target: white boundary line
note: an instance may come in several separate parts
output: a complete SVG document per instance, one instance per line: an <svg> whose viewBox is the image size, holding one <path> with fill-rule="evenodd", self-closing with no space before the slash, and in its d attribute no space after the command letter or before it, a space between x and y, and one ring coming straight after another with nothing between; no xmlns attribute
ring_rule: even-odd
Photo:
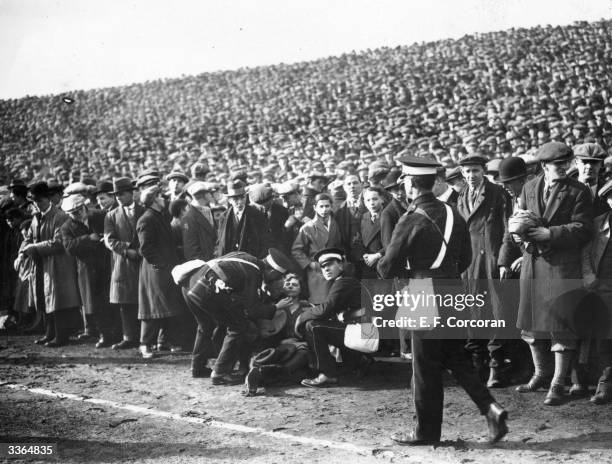
<svg viewBox="0 0 612 464"><path fill-rule="evenodd" d="M12 383L5 383L0 386L15 390L24 391L45 396L106 406L136 413L190 423L210 426L215 428L250 434L255 434L312 446L319 446L357 453L361 455L373 456L374 449L353 444L293 435L285 433L214 420L208 420L200 418L190 417L146 407L121 403L108 400L85 397L73 394L57 392L41 388L29 388L24 385Z"/></svg>

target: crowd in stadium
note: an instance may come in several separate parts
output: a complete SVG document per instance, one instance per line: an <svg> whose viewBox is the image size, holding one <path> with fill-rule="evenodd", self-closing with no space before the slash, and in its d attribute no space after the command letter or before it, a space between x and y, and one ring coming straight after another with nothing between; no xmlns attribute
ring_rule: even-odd
<svg viewBox="0 0 612 464"><path fill-rule="evenodd" d="M564 289L555 287L554 279L579 282L606 301L612 291L612 247L608 247L612 193L612 107L610 20L559 27L519 29L402 47L378 49L310 62L213 73L53 97L34 97L0 102L3 195L0 257L1 305L24 330L46 330L37 343L52 348L77 340L95 342L98 349L138 349L144 358L154 357L157 350L193 350L192 374L222 386L246 379L249 393L274 376L301 377L303 386L333 386L338 380L337 360L358 376L366 373L373 358L345 347L346 322L336 316L362 318L359 279L454 276L489 292L491 317L505 311L522 332L514 341L469 333L465 354L490 388L505 386L530 370L517 389L525 393L548 387L545 405L564 404L566 378L573 372L570 395L587 396L593 379L593 357L600 362L593 404L612 400L612 353L607 332L575 338L551 320ZM515 305L495 297L499 280L521 281ZM404 330L396 342L381 343L381 348L411 360L410 337ZM457 245L458 236L465 245L452 265L443 251ZM455 214L454 236L447 237L444 218ZM540 279L554 281L544 290L523 283ZM448 264L447 274L429 272Z"/></svg>

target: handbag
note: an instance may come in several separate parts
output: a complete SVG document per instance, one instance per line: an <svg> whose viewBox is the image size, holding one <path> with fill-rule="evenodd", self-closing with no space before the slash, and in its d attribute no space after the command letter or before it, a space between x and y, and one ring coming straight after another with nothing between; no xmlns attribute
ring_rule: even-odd
<svg viewBox="0 0 612 464"><path fill-rule="evenodd" d="M344 344L347 348L364 353L373 353L377 352L379 348L380 336L378 329L372 321L371 313L367 308L360 308L354 312L363 312L362 322L352 322L347 324L344 333ZM367 292L371 303L373 299L368 289L360 282L361 287Z"/></svg>
<svg viewBox="0 0 612 464"><path fill-rule="evenodd" d="M409 279L405 285L399 284L401 294L408 294L416 296L409 305L400 304L396 313L395 320L399 327L408 327L403 322L411 319L415 321L414 327L411 326L410 330L419 331L425 331L432 330L435 326L436 319L439 315L439 311L436 298L427 298L428 295L435 295L433 283L433 278L429 278ZM448 246L454 223L454 219L452 210L450 206L445 204L447 215L445 226L444 235L430 216L421 208L417 208L414 212L422 215L430 221L441 235L443 240L438 255L430 267L430 270L438 269L444 260ZM405 268L410 269L408 260Z"/></svg>

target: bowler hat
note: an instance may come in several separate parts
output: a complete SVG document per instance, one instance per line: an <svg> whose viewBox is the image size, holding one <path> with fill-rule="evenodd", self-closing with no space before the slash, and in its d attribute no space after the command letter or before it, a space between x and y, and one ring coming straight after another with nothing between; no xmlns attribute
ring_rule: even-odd
<svg viewBox="0 0 612 464"><path fill-rule="evenodd" d="M37 182L29 185L29 192L30 196L34 199L45 198L49 198L50 194L47 182Z"/></svg>
<svg viewBox="0 0 612 464"><path fill-rule="evenodd" d="M116 194L126 191L130 191L134 190L134 184L132 179L128 177L122 177L116 179L113 183L113 190L109 193Z"/></svg>
<svg viewBox="0 0 612 464"><path fill-rule="evenodd" d="M499 182L507 182L527 176L527 169L525 161L519 157L509 157L502 160L499 165Z"/></svg>
<svg viewBox="0 0 612 464"><path fill-rule="evenodd" d="M96 187L94 192L96 196L97 195L101 193L106 193L110 194L113 190L113 184L111 181L105 180L101 180L97 182Z"/></svg>

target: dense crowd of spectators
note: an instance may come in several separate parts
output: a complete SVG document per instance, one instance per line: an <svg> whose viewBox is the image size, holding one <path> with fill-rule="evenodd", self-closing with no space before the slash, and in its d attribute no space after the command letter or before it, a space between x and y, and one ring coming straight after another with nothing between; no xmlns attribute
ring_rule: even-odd
<svg viewBox="0 0 612 464"><path fill-rule="evenodd" d="M571 146L589 137L607 149L612 141L611 64L612 35L609 20L590 23L582 22L567 26L548 26L472 35L457 39L355 52L310 62L225 71L68 94L0 101L0 184L18 178L27 180L54 177L65 183L78 172L98 179L104 177L135 176L144 168L155 168L165 172L178 168L184 170L199 158L208 161L211 180L223 181L229 171L243 166L254 180L279 181L276 162L283 157L298 175L313 170L332 172L341 161L366 162L371 156L392 158L402 151L432 151L445 166L453 166L464 153L479 150L490 158L527 154L548 140L559 140Z"/></svg>

